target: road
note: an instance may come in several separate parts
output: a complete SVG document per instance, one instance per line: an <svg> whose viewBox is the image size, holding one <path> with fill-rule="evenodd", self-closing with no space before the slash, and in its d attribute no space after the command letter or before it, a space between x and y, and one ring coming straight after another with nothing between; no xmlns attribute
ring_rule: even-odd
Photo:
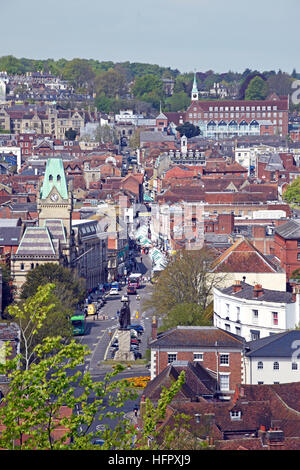
<svg viewBox="0 0 300 470"><path fill-rule="evenodd" d="M99 316L103 315L108 318L105 320L98 319L92 315L87 317L86 328L86 334L79 339L81 343L87 345L91 353L88 357L86 362L85 369L89 371L93 377L103 376L107 369L101 362L106 358L110 358L109 344L119 325L117 311L120 311L122 306L121 299L122 295L128 291L125 285L118 295L108 296L106 304L102 308ZM151 333L151 317L148 312L143 310L143 301L150 297L151 285L146 283L138 290L140 296L140 300L136 300L136 295L130 295L131 324L142 324L145 333L141 336L140 351L144 357L148 344L148 340ZM147 255L142 255L142 262L140 262L141 256L136 257L137 265L137 272L141 272L144 275L150 277L151 269L151 261ZM149 370L144 367L143 373L149 376ZM128 371L127 374L132 373L132 371Z"/></svg>
<svg viewBox="0 0 300 470"><path fill-rule="evenodd" d="M109 296L106 303L102 308L100 314L107 316L107 320L102 320L98 319L93 316L87 317L87 321L86 334L77 338L81 343L88 346L90 353L82 370L89 371L92 377L93 381L102 381L106 373L112 371L112 365L105 365L103 362L106 356L110 359L110 350L109 345L113 336L116 332L119 326L117 311L121 309L122 305L121 300L122 295L128 291L125 285L120 292L120 295ZM144 330L139 349L143 358L148 347L148 340L151 334L151 327L152 319L150 314L144 310L142 306L145 299L149 298L151 290L151 284L146 282L138 291L141 299L137 300L135 295L130 295L131 324L139 324L143 326ZM125 370L116 377L119 379L138 376L149 376L150 372L146 365L137 365L132 362L132 367ZM142 262L140 262L141 255L136 258L137 263L137 267L136 271L150 277L151 271L151 261L147 255L142 255ZM139 397L137 400L125 402L121 410L129 416L133 418L133 408L139 404ZM110 427L114 425L109 419L104 419L101 424L108 424ZM90 429L95 431L97 427L97 422L95 422ZM143 392L139 392L140 397ZM93 400L93 396L89 399ZM105 410L108 411L109 407Z"/></svg>

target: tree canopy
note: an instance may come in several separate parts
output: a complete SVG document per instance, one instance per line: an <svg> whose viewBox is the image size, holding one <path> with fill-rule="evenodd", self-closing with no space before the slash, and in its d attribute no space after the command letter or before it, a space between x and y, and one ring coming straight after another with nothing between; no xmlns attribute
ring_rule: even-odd
<svg viewBox="0 0 300 470"><path fill-rule="evenodd" d="M192 304L194 308L192 317L202 314L205 319L204 313L212 300L213 288L219 286L224 277L224 273L219 275L211 273L212 266L215 258L211 250L205 247L200 250L183 250L178 252L172 257L167 266L160 274L152 289L151 298L145 302L145 306L154 309L156 313L166 319L173 308L177 308L181 315L185 309L187 304ZM177 314L175 309L171 314L170 318Z"/></svg>
<svg viewBox="0 0 300 470"><path fill-rule="evenodd" d="M258 76L257 76L251 80L245 92L245 99L248 100L264 100L266 97L268 93L268 86L266 81L262 78Z"/></svg>
<svg viewBox="0 0 300 470"><path fill-rule="evenodd" d="M300 205L300 178L296 178L290 185L289 184L283 194L283 198L286 202L294 204Z"/></svg>
<svg viewBox="0 0 300 470"><path fill-rule="evenodd" d="M184 135L188 138L189 138L200 135L200 131L199 127L192 124L193 123L186 122L185 123L177 127L176 129L180 134L180 136L184 136Z"/></svg>

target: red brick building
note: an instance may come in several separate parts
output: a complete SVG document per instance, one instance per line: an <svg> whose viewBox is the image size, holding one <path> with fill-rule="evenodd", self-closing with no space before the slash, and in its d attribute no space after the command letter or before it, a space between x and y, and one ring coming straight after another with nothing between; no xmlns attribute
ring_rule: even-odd
<svg viewBox="0 0 300 470"><path fill-rule="evenodd" d="M280 261L281 266L285 271L287 276L287 280L291 279L292 272L300 268L300 221L296 220L291 220L286 223L281 225L275 229L274 244L274 254Z"/></svg>
<svg viewBox="0 0 300 470"><path fill-rule="evenodd" d="M240 135L252 134L252 130L260 134L267 131L273 135L277 133L282 136L288 135L288 115L289 109L288 96L282 97L273 96L272 99L262 100L215 100L210 101L194 100L193 99L185 114L185 120L200 127L199 122L203 124L207 130L216 136L218 135L222 136L231 134ZM266 124L266 120L271 123ZM267 124L270 128L266 129ZM259 127L259 132L256 128Z"/></svg>
<svg viewBox="0 0 300 470"><path fill-rule="evenodd" d="M181 361L200 362L202 366L213 374L220 386L220 391L224 394L232 394L237 384L242 383L242 360L243 342L242 338L216 327L180 326L157 335L157 325L153 319L152 330L152 340L150 344L151 352L151 380L159 374L171 363Z"/></svg>

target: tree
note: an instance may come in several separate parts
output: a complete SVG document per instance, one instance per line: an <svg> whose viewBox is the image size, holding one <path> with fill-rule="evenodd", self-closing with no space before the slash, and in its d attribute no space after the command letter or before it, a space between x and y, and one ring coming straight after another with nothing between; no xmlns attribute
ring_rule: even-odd
<svg viewBox="0 0 300 470"><path fill-rule="evenodd" d="M224 273L216 274L211 272L215 257L210 249L204 247L200 250L196 250L188 251L184 250L177 252L175 256L170 260L166 268L160 274L157 281L153 286L151 298L145 302L145 306L154 309L157 314L167 318L170 311L176 307L182 311L181 304L196 304L200 310L195 310L203 314L211 302L214 288L221 284L224 279Z"/></svg>
<svg viewBox="0 0 300 470"><path fill-rule="evenodd" d="M54 286L49 295L49 302L53 305L53 309L49 311L41 329L36 336L34 344L48 336L54 336L59 334L65 337L70 337L71 333L71 329L69 319L74 313L79 304L83 303L85 296L85 282L77 276L77 274L70 269L54 263L46 263L35 268L27 273L26 280L21 289L19 307L24 310L26 306L26 302L36 294L40 286L44 286L50 283ZM29 320L28 315L25 310L24 322ZM11 316L11 310L7 311Z"/></svg>
<svg viewBox="0 0 300 470"><path fill-rule="evenodd" d="M156 109L159 109L160 102L164 100L164 95L163 84L161 80L158 76L152 74L148 74L141 77L137 77L133 86L132 91L134 97L142 101L150 102Z"/></svg>
<svg viewBox="0 0 300 470"><path fill-rule="evenodd" d="M10 268L7 264L2 262L1 264L0 262L0 266L2 273L2 312L4 312L7 306L11 304L13 300L15 289L12 283L12 279L11 275ZM5 317L5 314L2 314L3 317Z"/></svg>
<svg viewBox="0 0 300 470"><path fill-rule="evenodd" d="M71 128L70 129L65 131L65 135L66 139L73 141L75 140L77 134L76 130L75 130Z"/></svg>
<svg viewBox="0 0 300 470"><path fill-rule="evenodd" d="M287 187L283 194L283 199L288 203L300 205L300 178L298 177L289 185Z"/></svg>
<svg viewBox="0 0 300 470"><path fill-rule="evenodd" d="M165 316L164 315L162 328L164 331L173 328L177 326L208 326L212 324L212 317L211 312L207 312L199 305L195 303L189 303L186 302L175 305Z"/></svg>
<svg viewBox="0 0 300 470"><path fill-rule="evenodd" d="M180 126L179 126L175 129L180 133L180 137L181 136L185 135L188 139L189 138L196 136L200 134L200 130L198 126L193 125L192 123L186 122Z"/></svg>
<svg viewBox="0 0 300 470"><path fill-rule="evenodd" d="M82 303L85 297L85 284L83 279L79 278L75 271L55 263L45 263L47 264L40 265L28 272L25 282L22 287L20 297L22 299L26 299L35 294L35 293L40 285L44 285L48 283L54 283L55 287L54 294L64 303L68 304L70 309L75 308L77 304Z"/></svg>
<svg viewBox="0 0 300 470"><path fill-rule="evenodd" d="M245 95L245 99L248 100L264 100L266 97L268 93L268 86L266 81L257 75L256 77L251 80L246 90Z"/></svg>
<svg viewBox="0 0 300 470"><path fill-rule="evenodd" d="M169 442L166 438L168 436L161 436L160 427L161 421L165 419L167 407L169 405L180 390L185 381L185 372L182 371L179 375L178 379L173 383L169 389L162 387L161 395L156 407L151 402L148 398L146 398L142 415L142 432L139 441L139 449L149 449L155 450L164 448L163 444L165 439ZM157 439L160 435L160 439L161 445Z"/></svg>
<svg viewBox="0 0 300 470"><path fill-rule="evenodd" d="M190 98L188 94L187 95L184 91L180 91L182 92L175 93L170 97L166 99L165 104L167 111L174 112L186 110L190 103Z"/></svg>
<svg viewBox="0 0 300 470"><path fill-rule="evenodd" d="M97 95L103 94L107 97L116 99L125 96L128 90L126 79L124 75L118 70L111 69L105 72L98 74L95 79L95 87Z"/></svg>
<svg viewBox="0 0 300 470"><path fill-rule="evenodd" d="M77 58L75 58L67 63L63 69L62 74L64 79L70 82L71 85L75 88L92 88L95 75L91 67L86 60Z"/></svg>
<svg viewBox="0 0 300 470"><path fill-rule="evenodd" d="M89 373L82 373L78 368L82 363L89 352L86 346L77 343L73 340L68 344L63 344L61 337L45 338L42 344L37 345L34 351L37 361L24 370L20 370L17 366L19 358L11 360L0 366L1 373L5 373L8 377L10 382L9 391L3 400L0 412L0 421L4 428L1 432L0 439L0 448L10 450L15 449L34 450L58 450L69 449L77 450L98 448L92 444L93 438L101 436L105 441L102 449L130 449L133 433L133 428L128 422L124 421L124 413L122 407L125 401L136 399L136 393L121 381L113 380L123 367L119 366L112 373L106 374L104 380L94 383ZM115 428L111 429L106 425L102 432L91 432L91 424L96 420L101 423L108 418L116 422ZM68 414L62 414L62 410L70 410ZM65 432L57 433L58 428ZM79 414L74 410L80 410Z"/></svg>
<svg viewBox="0 0 300 470"><path fill-rule="evenodd" d="M112 127L108 125L103 125L105 126L98 126L95 132L95 140L101 143L111 143L115 144L118 143L118 136L116 132Z"/></svg>
<svg viewBox="0 0 300 470"><path fill-rule="evenodd" d="M283 73L283 72L279 70L278 73L273 75L268 78L267 82L269 90L269 93L275 93L280 96L286 96L290 94L292 90L291 87L293 80L287 73Z"/></svg>

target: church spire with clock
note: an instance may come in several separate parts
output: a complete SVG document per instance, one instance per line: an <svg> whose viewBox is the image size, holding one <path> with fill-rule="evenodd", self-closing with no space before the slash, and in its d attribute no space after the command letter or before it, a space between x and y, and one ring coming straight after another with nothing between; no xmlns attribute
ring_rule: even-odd
<svg viewBox="0 0 300 470"><path fill-rule="evenodd" d="M194 101L198 101L199 97L199 93L197 85L196 74L196 72L194 72L194 77L193 86L191 94L191 100Z"/></svg>
<svg viewBox="0 0 300 470"><path fill-rule="evenodd" d="M73 208L73 201L72 194L68 189L64 167L62 159L58 158L48 158L43 181L43 182L38 192L37 205L39 216L39 226L42 227L49 226L55 226L54 221L58 222L59 220L61 226L64 227L65 237L64 243L65 247L65 252L70 262L70 241L72 233L71 228L71 216ZM51 234L55 237L55 233Z"/></svg>

